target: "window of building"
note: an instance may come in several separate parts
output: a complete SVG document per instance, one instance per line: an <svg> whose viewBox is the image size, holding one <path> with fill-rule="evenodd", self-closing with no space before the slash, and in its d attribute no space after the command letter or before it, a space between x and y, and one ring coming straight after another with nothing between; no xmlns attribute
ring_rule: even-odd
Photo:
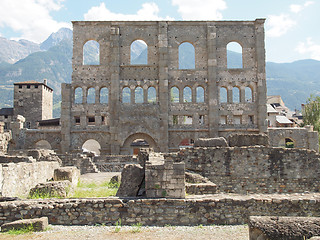
<svg viewBox="0 0 320 240"><path fill-rule="evenodd" d="M192 116L183 116L183 124L187 125L191 125L193 123L193 119Z"/></svg>
<svg viewBox="0 0 320 240"><path fill-rule="evenodd" d="M200 86L199 85L196 89L196 102L204 102L204 88Z"/></svg>
<svg viewBox="0 0 320 240"><path fill-rule="evenodd" d="M250 87L246 87L245 90L245 101L248 102L253 102L253 93L251 88Z"/></svg>
<svg viewBox="0 0 320 240"><path fill-rule="evenodd" d="M220 103L226 103L228 100L228 98L227 93L228 95L227 88L225 87L221 87L220 90Z"/></svg>
<svg viewBox="0 0 320 240"><path fill-rule="evenodd" d="M142 87L136 87L135 92L135 103L143 103L144 101L144 95Z"/></svg>
<svg viewBox="0 0 320 240"><path fill-rule="evenodd" d="M131 91L129 87L125 87L124 89L123 87L122 94L122 103L130 103L131 101Z"/></svg>
<svg viewBox="0 0 320 240"><path fill-rule="evenodd" d="M240 89L238 87L234 87L232 91L233 99L233 103L239 103L240 101Z"/></svg>
<svg viewBox="0 0 320 240"><path fill-rule="evenodd" d="M172 87L170 93L171 91L171 102L176 103L180 102L179 101L179 89L176 87Z"/></svg>
<svg viewBox="0 0 320 240"><path fill-rule="evenodd" d="M231 69L238 68L243 68L242 48L242 47L239 43L235 42L229 42L227 45L227 68Z"/></svg>
<svg viewBox="0 0 320 240"><path fill-rule="evenodd" d="M204 125L204 115L199 115L199 125Z"/></svg>
<svg viewBox="0 0 320 240"><path fill-rule="evenodd" d="M38 85L33 86L36 88L38 88Z"/></svg>
<svg viewBox="0 0 320 240"><path fill-rule="evenodd" d="M80 125L80 116L79 118L78 116L74 118L75 120L75 125Z"/></svg>
<svg viewBox="0 0 320 240"><path fill-rule="evenodd" d="M106 87L104 87L100 89L100 103L103 104L108 104L108 97L109 99L108 93L109 95L108 88Z"/></svg>
<svg viewBox="0 0 320 240"><path fill-rule="evenodd" d="M95 117L93 116L89 117L88 118L88 125L94 125L95 123Z"/></svg>
<svg viewBox="0 0 320 240"><path fill-rule="evenodd" d="M4 130L8 130L9 129L8 124L8 122L5 122L4 125Z"/></svg>
<svg viewBox="0 0 320 240"><path fill-rule="evenodd" d="M27 88L30 89L30 85L27 85Z"/></svg>
<svg viewBox="0 0 320 240"><path fill-rule="evenodd" d="M8 117L8 115L4 115L4 118L7 119Z"/></svg>
<svg viewBox="0 0 320 240"><path fill-rule="evenodd" d="M192 102L192 92L190 87L185 87L183 91L183 101L186 102Z"/></svg>
<svg viewBox="0 0 320 240"><path fill-rule="evenodd" d="M249 119L248 120L249 124L254 124L254 116L253 115L249 115L248 117Z"/></svg>
<svg viewBox="0 0 320 240"><path fill-rule="evenodd" d="M194 46L190 43L189 42L185 42L179 45L179 69L195 69L195 50Z"/></svg>
<svg viewBox="0 0 320 240"><path fill-rule="evenodd" d="M22 87L22 85L19 85L20 90Z"/></svg>
<svg viewBox="0 0 320 240"><path fill-rule="evenodd" d="M173 115L173 125L177 125L178 123L178 115Z"/></svg>
<svg viewBox="0 0 320 240"><path fill-rule="evenodd" d="M233 121L234 119L234 124L236 125L240 125L242 122L241 115L235 115Z"/></svg>
<svg viewBox="0 0 320 240"><path fill-rule="evenodd" d="M31 122L25 122L25 127L28 129L32 128L31 127Z"/></svg>
<svg viewBox="0 0 320 240"><path fill-rule="evenodd" d="M221 115L220 118L220 124L222 125L226 125L227 123L227 116L223 115Z"/></svg>
<svg viewBox="0 0 320 240"><path fill-rule="evenodd" d="M136 40L131 44L130 49L130 64L133 65L141 65L148 64L148 47L146 43L142 40Z"/></svg>
<svg viewBox="0 0 320 240"><path fill-rule="evenodd" d="M155 87L149 87L148 90L148 103L152 103L156 102L156 98L157 96Z"/></svg>
<svg viewBox="0 0 320 240"><path fill-rule="evenodd" d="M92 86L92 88L89 88L87 92L87 103L89 104L91 104L95 103L95 90Z"/></svg>
<svg viewBox="0 0 320 240"><path fill-rule="evenodd" d="M83 65L100 65L100 46L98 42L94 40L90 40L86 42L83 47Z"/></svg>
<svg viewBox="0 0 320 240"><path fill-rule="evenodd" d="M78 104L82 103L83 99L83 91L81 87L77 87L74 92L74 101L77 105Z"/></svg>

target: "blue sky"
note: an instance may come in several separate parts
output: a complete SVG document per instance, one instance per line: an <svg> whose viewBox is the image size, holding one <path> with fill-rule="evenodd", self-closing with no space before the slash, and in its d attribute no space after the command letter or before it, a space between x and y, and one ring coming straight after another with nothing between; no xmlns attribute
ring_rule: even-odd
<svg viewBox="0 0 320 240"><path fill-rule="evenodd" d="M21 38L36 42L44 41L50 34L62 27L71 27L71 21L76 20L253 20L257 18L267 18L265 26L266 34L266 51L267 61L280 62L290 62L302 59L313 59L320 60L320 0L195 0L98 0L1 0L0 17L0 37L17 40Z"/></svg>

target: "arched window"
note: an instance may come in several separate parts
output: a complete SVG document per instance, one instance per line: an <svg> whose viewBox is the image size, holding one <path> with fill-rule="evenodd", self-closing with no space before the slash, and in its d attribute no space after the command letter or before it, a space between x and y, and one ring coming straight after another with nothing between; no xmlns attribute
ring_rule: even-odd
<svg viewBox="0 0 320 240"><path fill-rule="evenodd" d="M135 103L142 103L144 102L144 98L143 89L140 87L136 87L135 92Z"/></svg>
<svg viewBox="0 0 320 240"><path fill-rule="evenodd" d="M37 142L36 141L35 148L38 149L52 149L52 148L49 142L45 140L41 140Z"/></svg>
<svg viewBox="0 0 320 240"><path fill-rule="evenodd" d="M226 103L228 101L227 88L225 87L221 87L220 90L220 103Z"/></svg>
<svg viewBox="0 0 320 240"><path fill-rule="evenodd" d="M242 53L242 47L239 43L235 42L229 42L227 46L227 68L243 68Z"/></svg>
<svg viewBox="0 0 320 240"><path fill-rule="evenodd" d="M123 87L122 94L122 102L125 103L130 103L131 101L131 91L129 87L125 87L124 89Z"/></svg>
<svg viewBox="0 0 320 240"><path fill-rule="evenodd" d="M93 40L90 40L85 43L83 47L83 65L100 65L100 46L98 42Z"/></svg>
<svg viewBox="0 0 320 240"><path fill-rule="evenodd" d="M132 42L130 49L130 62L132 65L147 64L148 64L148 47L146 43L142 40L134 40L136 41Z"/></svg>
<svg viewBox="0 0 320 240"><path fill-rule="evenodd" d="M185 42L179 45L179 69L195 69L195 50L194 46L190 43L189 42Z"/></svg>
<svg viewBox="0 0 320 240"><path fill-rule="evenodd" d="M172 87L171 90L171 102L176 103L180 102L179 101L179 89L176 87Z"/></svg>
<svg viewBox="0 0 320 240"><path fill-rule="evenodd" d="M78 104L82 103L83 99L83 91L81 87L77 87L75 90L74 95L74 101L77 105Z"/></svg>
<svg viewBox="0 0 320 240"><path fill-rule="evenodd" d="M92 88L89 88L87 92L87 103L91 104L94 103L95 103L95 90L92 86Z"/></svg>
<svg viewBox="0 0 320 240"><path fill-rule="evenodd" d="M233 87L232 93L233 97L233 103L239 103L240 101L240 91L238 87Z"/></svg>
<svg viewBox="0 0 320 240"><path fill-rule="evenodd" d="M192 100L192 92L190 87L185 87L183 91L183 101L186 102L191 102Z"/></svg>
<svg viewBox="0 0 320 240"><path fill-rule="evenodd" d="M245 90L245 101L248 102L253 102L253 96L252 89L250 87L246 87Z"/></svg>
<svg viewBox="0 0 320 240"><path fill-rule="evenodd" d="M196 102L204 102L204 88L200 86L199 85L196 89Z"/></svg>
<svg viewBox="0 0 320 240"><path fill-rule="evenodd" d="M108 88L106 87L104 87L100 89L100 103L104 104L108 104L108 100L109 96L108 97L109 92L108 94Z"/></svg>
<svg viewBox="0 0 320 240"><path fill-rule="evenodd" d="M156 102L156 96L157 98L156 93L156 89L153 87L149 87L148 90L148 101L149 103L153 103Z"/></svg>

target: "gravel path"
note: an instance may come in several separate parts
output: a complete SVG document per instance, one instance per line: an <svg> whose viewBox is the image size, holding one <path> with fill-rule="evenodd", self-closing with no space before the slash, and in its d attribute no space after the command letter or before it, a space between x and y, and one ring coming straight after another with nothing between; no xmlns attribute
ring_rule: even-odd
<svg viewBox="0 0 320 240"><path fill-rule="evenodd" d="M247 225L225 226L207 226L183 227L179 226L155 227L121 226L119 232L115 232L116 227L98 226L58 226L50 226L50 230L47 231L21 235L9 235L4 233L0 233L0 240L27 240L31 239L38 240L81 240L85 239L92 240L104 240L108 239L117 240L129 239L154 240L186 240L190 239L195 240L210 240L249 240L249 233Z"/></svg>

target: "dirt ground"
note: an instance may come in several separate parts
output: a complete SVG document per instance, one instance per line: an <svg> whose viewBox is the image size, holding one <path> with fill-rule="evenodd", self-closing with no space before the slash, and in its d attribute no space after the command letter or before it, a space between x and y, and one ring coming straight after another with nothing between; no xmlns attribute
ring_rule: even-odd
<svg viewBox="0 0 320 240"><path fill-rule="evenodd" d="M178 227L174 226L158 227L153 227L125 226L119 227L119 232L117 232L116 227L96 226L50 226L50 230L43 232L33 233L21 235L11 235L0 233L0 240L58 240L81 240L85 239L96 240L104 240L108 239L117 240L130 240L134 239L149 240L196 240L249 240L249 233L247 225L225 226L203 226L199 225L194 227Z"/></svg>

